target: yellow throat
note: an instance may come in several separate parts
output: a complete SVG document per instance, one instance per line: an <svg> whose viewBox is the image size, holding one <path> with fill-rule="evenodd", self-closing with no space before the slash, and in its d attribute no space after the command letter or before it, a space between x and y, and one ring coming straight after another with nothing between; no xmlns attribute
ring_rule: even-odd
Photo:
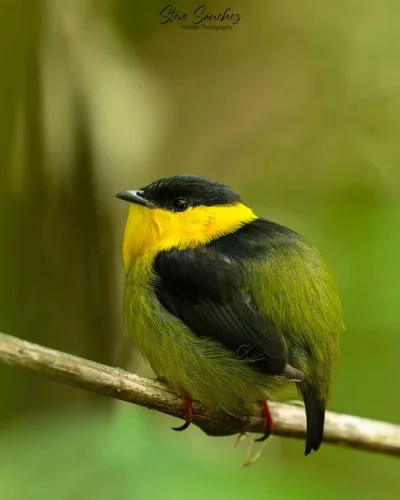
<svg viewBox="0 0 400 500"><path fill-rule="evenodd" d="M204 245L217 238L234 232L245 224L258 218L253 211L242 203L237 202L229 205L200 206L192 207L183 212L174 212L169 210L157 208L150 208L135 204L130 204L125 228L123 244L123 259L125 270L128 271L133 260L142 256L152 257L161 251L176 248L181 250Z"/></svg>

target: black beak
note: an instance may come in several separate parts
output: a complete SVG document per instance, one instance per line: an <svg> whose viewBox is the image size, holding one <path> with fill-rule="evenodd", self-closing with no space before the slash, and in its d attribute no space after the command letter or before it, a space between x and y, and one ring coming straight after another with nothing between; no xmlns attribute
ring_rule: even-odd
<svg viewBox="0 0 400 500"><path fill-rule="evenodd" d="M128 202L133 203L147 207L153 207L154 205L143 197L143 192L139 190L127 190L116 194L116 197L120 199Z"/></svg>

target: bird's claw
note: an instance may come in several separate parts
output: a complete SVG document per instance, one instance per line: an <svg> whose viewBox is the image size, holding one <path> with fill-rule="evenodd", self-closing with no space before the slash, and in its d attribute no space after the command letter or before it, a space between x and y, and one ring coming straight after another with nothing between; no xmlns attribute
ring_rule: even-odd
<svg viewBox="0 0 400 500"><path fill-rule="evenodd" d="M253 457L250 457L250 456L255 440L252 440L245 460L242 466L243 467L247 467L254 464L260 457L264 451L265 447L270 441L266 441L260 446L259 450L255 453Z"/></svg>
<svg viewBox="0 0 400 500"><path fill-rule="evenodd" d="M264 434L261 438L258 438L253 441L257 442L262 442L269 438L271 435L271 429L269 428L267 428Z"/></svg>
<svg viewBox="0 0 400 500"><path fill-rule="evenodd" d="M268 405L266 401L262 401L262 409L266 425L266 427L264 435L260 438L253 440L257 442L262 442L269 438L271 434L271 429L273 425L273 421L270 413Z"/></svg>
<svg viewBox="0 0 400 500"><path fill-rule="evenodd" d="M182 426L178 427L172 427L172 430L177 431L183 431L187 429L190 425L192 421L193 415L192 401L190 397L185 395L183 398L184 402L185 409L184 414L185 422Z"/></svg>
<svg viewBox="0 0 400 500"><path fill-rule="evenodd" d="M240 442L244 440L248 435L246 432L241 432L243 433L238 434L234 442L234 447L237 447L240 443Z"/></svg>
<svg viewBox="0 0 400 500"><path fill-rule="evenodd" d="M184 424L182 426L176 427L172 427L172 430L177 431L183 431L187 429L190 426L191 422L192 421L186 420Z"/></svg>
<svg viewBox="0 0 400 500"><path fill-rule="evenodd" d="M272 434L271 430L273 426L273 421L266 401L262 401L262 409L265 420L266 427L264 435L260 438L252 440L249 447L245 460L242 467L246 467L252 465L258 460L262 453L268 441L267 440ZM251 457L252 449L253 451L254 442L258 442L263 443L253 457ZM236 447L242 439L246 436L246 432L238 435L235 442Z"/></svg>

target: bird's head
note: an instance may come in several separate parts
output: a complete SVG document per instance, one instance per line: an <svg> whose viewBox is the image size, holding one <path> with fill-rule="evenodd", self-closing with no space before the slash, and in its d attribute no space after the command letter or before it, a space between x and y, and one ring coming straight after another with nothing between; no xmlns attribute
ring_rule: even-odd
<svg viewBox="0 0 400 500"><path fill-rule="evenodd" d="M118 193L117 197L130 203L128 217L125 232L123 254L125 267L129 267L129 261L138 256L147 254L153 256L157 252L175 247L181 249L207 244L212 240L235 231L244 224L257 218L250 208L241 203L240 196L227 186L205 178L193 175L179 175L171 177L160 179L138 190L129 190Z"/></svg>

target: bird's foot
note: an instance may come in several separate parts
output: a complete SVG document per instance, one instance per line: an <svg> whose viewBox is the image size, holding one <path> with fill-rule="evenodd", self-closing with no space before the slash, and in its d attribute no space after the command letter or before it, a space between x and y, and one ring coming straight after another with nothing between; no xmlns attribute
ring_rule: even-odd
<svg viewBox="0 0 400 500"><path fill-rule="evenodd" d="M266 429L264 434L262 437L255 440L257 442L261 442L266 440L271 434L271 430L274 424L270 412L268 405L266 401L263 401L262 404L263 415L264 415L266 425Z"/></svg>
<svg viewBox="0 0 400 500"><path fill-rule="evenodd" d="M172 429L176 431L183 431L187 429L190 425L192 421L193 417L193 413L192 402L191 398L187 396L183 396L185 408L184 415L185 422L182 426L178 427L173 427Z"/></svg>
<svg viewBox="0 0 400 500"><path fill-rule="evenodd" d="M266 426L266 430L263 436L258 439L252 440L248 449L244 463L243 462L242 467L246 467L252 465L259 459L263 452L267 444L267 443L271 441L266 439L271 436L271 429L273 426L273 421L269 409L268 405L266 401L262 401L262 407L263 415L265 419ZM246 437L247 433L242 433L238 435L235 441L235 447ZM256 453L251 457L254 445L254 442L262 442L262 444Z"/></svg>
<svg viewBox="0 0 400 500"><path fill-rule="evenodd" d="M270 443L271 439L271 437L269 440L265 440L261 445L258 451L252 456L251 457L251 453L253 449L255 440L251 440L250 445L248 449L244 463L243 462L242 467L247 467L254 464L260 457L268 443Z"/></svg>

